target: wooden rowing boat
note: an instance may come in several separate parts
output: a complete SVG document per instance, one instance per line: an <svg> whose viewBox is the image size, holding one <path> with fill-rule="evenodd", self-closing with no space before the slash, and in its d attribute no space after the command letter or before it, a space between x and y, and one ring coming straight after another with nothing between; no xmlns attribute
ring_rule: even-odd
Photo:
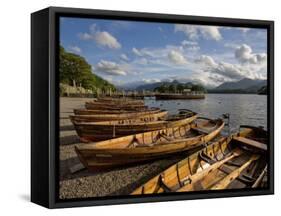
<svg viewBox="0 0 281 216"><path fill-rule="evenodd" d="M130 113L110 114L102 114L82 115L73 115L69 116L72 122L95 122L108 121L121 120L138 119L141 121L156 121L163 118L164 117L168 114L168 112L164 110L161 110L157 112L151 112L153 113L147 112L136 112Z"/></svg>
<svg viewBox="0 0 281 216"><path fill-rule="evenodd" d="M129 106L129 105L133 106L137 106L144 105L144 100L130 100L120 99L116 100L115 98L115 100L109 99L96 99L98 100L93 100L85 102L87 103L95 105L102 105L106 104L107 105L124 105Z"/></svg>
<svg viewBox="0 0 281 216"><path fill-rule="evenodd" d="M115 115L124 114L133 114L138 115L151 114L156 113L160 111L160 108L156 108L156 107L154 108L148 108L140 111L126 110L100 110L82 109L74 109L74 114L77 115L92 115L101 114L99 115L108 114L117 114Z"/></svg>
<svg viewBox="0 0 281 216"><path fill-rule="evenodd" d="M146 106L142 104L118 104L102 103L98 103L86 102L85 105L86 109L101 110L125 110L140 111L148 109L148 106Z"/></svg>
<svg viewBox="0 0 281 216"><path fill-rule="evenodd" d="M82 142L98 141L105 140L128 135L139 133L167 128L177 127L186 125L190 123L197 118L197 114L191 111L184 112L186 113L180 112L179 114L167 117L162 120L155 121L153 118L149 119L138 118L132 119L127 119L110 121L96 122L80 122L72 121L76 130L76 131Z"/></svg>
<svg viewBox="0 0 281 216"><path fill-rule="evenodd" d="M182 153L200 146L211 140L220 133L224 126L224 122L220 119L217 120L203 119L198 118L193 123L175 128L169 128L132 135L109 140L90 144L86 144L75 147L76 152L81 161L89 170L93 171L131 164L135 164L140 162L149 161L165 157L171 156L178 153Z"/></svg>
<svg viewBox="0 0 281 216"><path fill-rule="evenodd" d="M98 98L95 100L93 100L93 102L106 103L115 103L119 104L117 103L128 104L144 104L144 101L142 100L138 100L127 98Z"/></svg>
<svg viewBox="0 0 281 216"><path fill-rule="evenodd" d="M266 131L259 128L251 127L244 127L239 133L228 137L221 137L217 140L211 143L203 149L178 162L162 172L132 192L132 194L147 194L169 192L183 192L207 190L216 190L242 188L260 187L260 176L266 165L266 160L265 156L267 139Z"/></svg>
<svg viewBox="0 0 281 216"><path fill-rule="evenodd" d="M94 105L111 105L126 106L142 106L144 105L144 101L129 101L131 102L127 101L87 101L86 103Z"/></svg>

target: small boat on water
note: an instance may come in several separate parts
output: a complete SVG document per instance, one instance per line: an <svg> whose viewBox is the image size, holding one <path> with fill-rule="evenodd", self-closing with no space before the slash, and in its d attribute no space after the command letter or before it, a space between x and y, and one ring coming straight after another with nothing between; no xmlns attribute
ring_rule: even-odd
<svg viewBox="0 0 281 216"><path fill-rule="evenodd" d="M77 115L94 115L98 114L100 115L109 114L113 114L117 115L122 114L131 114L140 115L151 114L156 113L161 111L160 108L149 108L142 110L138 111L130 110L100 110L82 109L74 109L74 114Z"/></svg>
<svg viewBox="0 0 281 216"><path fill-rule="evenodd" d="M141 162L164 158L202 146L214 138L219 135L224 126L224 122L220 119L214 120L198 118L192 123L187 125L171 128L167 128L155 131L146 132L95 143L76 146L75 149L77 154L84 166L93 171L105 169L131 164L135 164Z"/></svg>
<svg viewBox="0 0 281 216"><path fill-rule="evenodd" d="M267 168L266 161L266 154L263 153L267 151L267 132L260 128L249 126L242 126L240 132L228 137L221 137L217 140L211 143L203 149L178 162L162 172L132 192L131 194L149 194L171 192L183 192L209 190L236 189L237 188L254 188L263 186Z"/></svg>
<svg viewBox="0 0 281 216"><path fill-rule="evenodd" d="M135 112L129 113L109 114L101 114L81 115L73 115L69 116L71 120L75 125L75 122L95 122L106 121L123 120L134 119L138 119L141 121L156 121L160 119L161 119L167 115L168 115L168 112L164 110L160 110L156 112Z"/></svg>
<svg viewBox="0 0 281 216"><path fill-rule="evenodd" d="M152 118L146 119L140 118L109 121L97 122L81 122L71 121L74 125L76 131L82 142L98 141L105 140L128 135L150 131L176 127L187 125L197 118L197 114L191 111L186 110L184 111L180 111L179 114L166 117L161 120L160 119L156 121Z"/></svg>

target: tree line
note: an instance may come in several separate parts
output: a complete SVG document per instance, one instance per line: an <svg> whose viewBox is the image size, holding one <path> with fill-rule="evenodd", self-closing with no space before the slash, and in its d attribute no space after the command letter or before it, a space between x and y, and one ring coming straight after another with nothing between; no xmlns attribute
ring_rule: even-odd
<svg viewBox="0 0 281 216"><path fill-rule="evenodd" d="M193 92L202 92L202 93L206 92L205 88L202 85L189 83L181 83L176 82L172 83L165 83L158 87L154 88L154 91L156 91L160 93L182 93L185 92L183 91L188 89Z"/></svg>

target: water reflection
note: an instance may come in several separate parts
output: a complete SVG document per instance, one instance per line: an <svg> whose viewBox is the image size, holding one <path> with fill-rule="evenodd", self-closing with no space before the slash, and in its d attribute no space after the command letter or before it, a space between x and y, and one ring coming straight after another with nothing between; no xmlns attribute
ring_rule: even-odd
<svg viewBox="0 0 281 216"><path fill-rule="evenodd" d="M207 94L205 99L201 100L158 100L150 99L146 98L145 101L147 105L155 107L159 107L167 110L171 113L176 113L178 109L190 109L200 114L199 115L211 118L221 118L223 113L230 113L230 123L231 131L237 131L240 125L245 125L262 126L267 129L267 95L240 94Z"/></svg>

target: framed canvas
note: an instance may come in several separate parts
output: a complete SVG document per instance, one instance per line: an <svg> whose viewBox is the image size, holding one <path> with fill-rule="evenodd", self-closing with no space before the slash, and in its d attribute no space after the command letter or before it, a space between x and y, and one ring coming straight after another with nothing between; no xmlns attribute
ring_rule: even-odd
<svg viewBox="0 0 281 216"><path fill-rule="evenodd" d="M274 21L269 21L160 14L51 7L31 14L31 99L32 132L31 147L31 202L50 208L181 200L274 194L274 148L273 144L274 122L273 100L274 96Z"/></svg>

